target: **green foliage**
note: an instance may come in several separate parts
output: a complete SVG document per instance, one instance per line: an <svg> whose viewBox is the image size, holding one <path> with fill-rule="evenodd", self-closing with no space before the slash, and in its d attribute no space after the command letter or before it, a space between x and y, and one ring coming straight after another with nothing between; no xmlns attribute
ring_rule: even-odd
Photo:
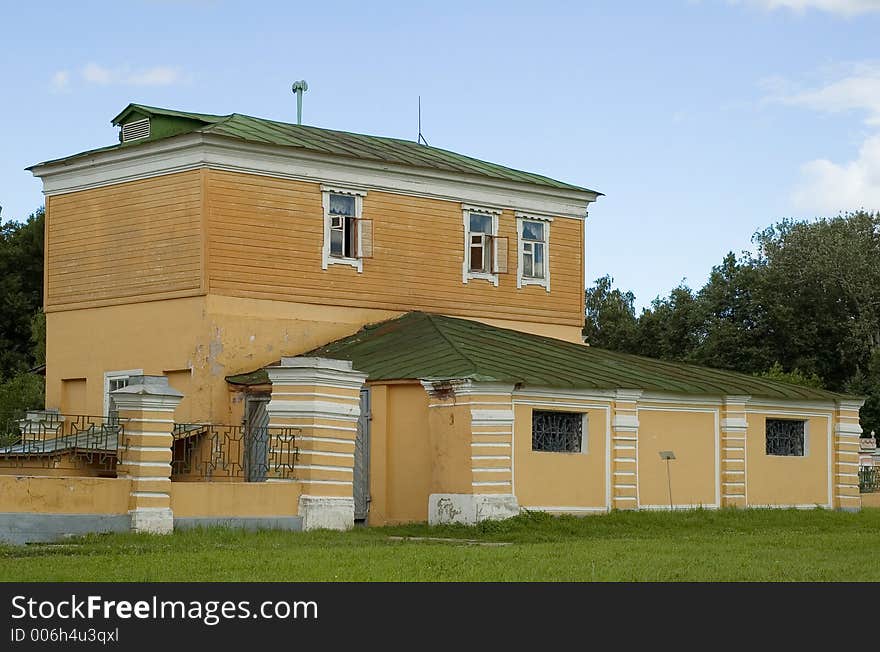
<svg viewBox="0 0 880 652"><path fill-rule="evenodd" d="M599 306L614 305L614 296L633 296L612 287L608 276L587 291L588 308L586 332L598 346L665 359L678 360L759 375L777 380L867 396L861 416L865 430L880 430L880 214L861 211L811 222L784 220L754 235L757 253L737 256L731 252L712 271L706 284L697 293L682 285L672 290L668 297L657 298L642 314L627 321L611 308L589 312L590 300L600 297ZM623 331L626 337L602 337L603 332L617 333Z"/></svg>
<svg viewBox="0 0 880 652"><path fill-rule="evenodd" d="M618 289L612 287L614 279L607 275L596 280L595 285L587 289L585 299L585 325L583 331L584 339L591 345L617 350L626 350L630 345L635 332L636 320L634 308L635 297L632 292L622 292Z"/></svg>
<svg viewBox="0 0 880 652"><path fill-rule="evenodd" d="M16 419L23 415L24 411L28 409L41 409L44 404L44 377L24 372L0 384L0 431L9 419Z"/></svg>
<svg viewBox="0 0 880 652"><path fill-rule="evenodd" d="M814 373L808 375L797 369L789 372L784 371L783 367L779 362L775 362L770 369L760 373L754 374L757 376L812 388L823 388L822 379Z"/></svg>
<svg viewBox="0 0 880 652"><path fill-rule="evenodd" d="M31 343L33 359L34 364L38 365L45 364L46 360L46 317L42 310L39 310L33 317L31 321Z"/></svg>
<svg viewBox="0 0 880 652"><path fill-rule="evenodd" d="M31 340L33 316L42 306L43 278L44 209L40 208L23 223L8 222L0 226L0 322L0 379L9 378L31 367L35 362Z"/></svg>

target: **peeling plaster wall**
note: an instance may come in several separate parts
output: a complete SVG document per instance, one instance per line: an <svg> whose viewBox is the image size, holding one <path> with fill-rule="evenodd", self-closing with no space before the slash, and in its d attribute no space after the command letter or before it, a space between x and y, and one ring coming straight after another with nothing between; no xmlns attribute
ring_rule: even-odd
<svg viewBox="0 0 880 652"><path fill-rule="evenodd" d="M401 313L384 310L305 304L271 300L208 295L47 313L47 407L62 408L68 413L99 415L104 411L104 373L111 371L141 369L147 374L167 374L173 385L186 394L176 413L178 421L240 424L243 412L238 393L225 382L225 376L252 370L278 360L283 356L297 355L328 342L354 333L364 325L397 317ZM64 393L61 389L69 379L76 379L86 390L76 394ZM492 322L498 325L514 328L524 326L515 322Z"/></svg>
<svg viewBox="0 0 880 652"><path fill-rule="evenodd" d="M127 514L130 485L128 479L81 477L77 478L65 477L34 477L5 475L0 477L0 513L77 514Z"/></svg>
<svg viewBox="0 0 880 652"><path fill-rule="evenodd" d="M240 394L224 382L227 375L255 369L279 359L284 355L296 355L334 339L354 333L364 324L392 318L400 314L387 311L299 304L277 301L206 296L48 313L47 318L47 407L62 407L70 413L99 415L103 413L105 371L141 369L147 374L168 374L174 386L186 394L176 413L178 420L240 424L243 413ZM67 394L61 399L65 379L85 379L86 390L79 395L75 405Z"/></svg>

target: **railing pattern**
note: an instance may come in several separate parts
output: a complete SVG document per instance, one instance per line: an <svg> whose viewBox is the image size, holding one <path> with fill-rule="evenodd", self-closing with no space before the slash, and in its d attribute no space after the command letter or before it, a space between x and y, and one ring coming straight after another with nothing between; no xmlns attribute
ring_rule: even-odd
<svg viewBox="0 0 880 652"><path fill-rule="evenodd" d="M873 466L871 467L860 467L858 472L859 476L859 485L860 493L874 493L880 491L880 467Z"/></svg>
<svg viewBox="0 0 880 652"><path fill-rule="evenodd" d="M78 469L89 466L100 472L110 472L115 469L118 448L125 445L124 424L118 417L61 414L53 411L30 411L23 415L4 419L0 424L0 466L24 468L61 468Z"/></svg>
<svg viewBox="0 0 880 652"><path fill-rule="evenodd" d="M179 423L174 425L172 455L172 481L237 481L260 482L270 480L293 480L298 450L295 440L300 430L293 428L267 427L247 427L232 425Z"/></svg>

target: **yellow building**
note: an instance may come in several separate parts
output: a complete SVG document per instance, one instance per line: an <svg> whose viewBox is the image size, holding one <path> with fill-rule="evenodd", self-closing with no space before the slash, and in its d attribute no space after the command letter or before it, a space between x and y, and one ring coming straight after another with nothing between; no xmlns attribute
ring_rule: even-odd
<svg viewBox="0 0 880 652"><path fill-rule="evenodd" d="M46 193L45 308L47 320L46 405L62 415L98 415L125 420L114 478L130 483L129 514L156 513L145 529L164 531L189 519L295 518L300 527L349 527L356 518L374 524L413 521L474 521L514 514L521 508L588 514L613 509L774 505L858 508L859 399L736 374L609 353L584 345L584 221L595 191L408 141L346 133L243 116L216 116L130 105L113 120L120 128L119 144L32 166ZM165 411L168 433L145 426L150 410Z"/></svg>

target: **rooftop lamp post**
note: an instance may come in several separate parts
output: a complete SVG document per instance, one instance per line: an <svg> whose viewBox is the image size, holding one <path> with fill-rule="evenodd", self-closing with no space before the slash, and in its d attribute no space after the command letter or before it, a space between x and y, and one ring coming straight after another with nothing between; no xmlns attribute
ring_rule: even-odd
<svg viewBox="0 0 880 652"><path fill-rule="evenodd" d="M302 97L304 92L308 90L308 83L304 80L293 82L292 88L292 92L296 94L297 98L297 125L302 125Z"/></svg>

